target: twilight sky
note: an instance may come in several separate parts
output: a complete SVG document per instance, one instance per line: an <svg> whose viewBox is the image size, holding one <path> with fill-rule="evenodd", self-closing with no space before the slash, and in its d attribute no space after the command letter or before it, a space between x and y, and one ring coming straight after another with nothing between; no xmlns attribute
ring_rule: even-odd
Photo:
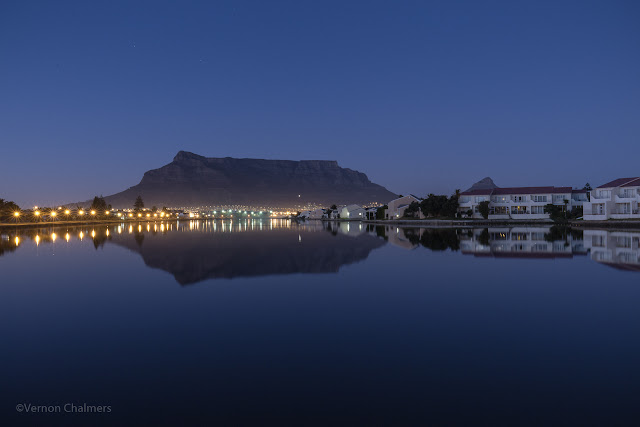
<svg viewBox="0 0 640 427"><path fill-rule="evenodd" d="M340 165L367 173L371 180L399 193L449 193L490 175L500 186L601 184L619 176L640 176L640 1L568 1L291 1L162 2L20 1L0 3L0 197L25 205L51 205L115 193L138 183L145 171L168 163L180 149L212 157L337 160Z"/></svg>

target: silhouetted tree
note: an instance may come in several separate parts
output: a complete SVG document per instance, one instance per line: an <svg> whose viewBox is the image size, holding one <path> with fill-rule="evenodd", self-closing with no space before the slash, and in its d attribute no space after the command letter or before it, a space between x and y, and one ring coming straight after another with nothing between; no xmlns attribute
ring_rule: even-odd
<svg viewBox="0 0 640 427"><path fill-rule="evenodd" d="M136 199L134 205L134 207L135 211L139 211L143 209L145 205L144 204L142 197L139 195Z"/></svg>
<svg viewBox="0 0 640 427"><path fill-rule="evenodd" d="M94 210L101 213L107 210L108 206L105 200L102 196L98 197L99 196L95 196L92 203L90 207L91 210Z"/></svg>
<svg viewBox="0 0 640 427"><path fill-rule="evenodd" d="M420 208L420 206L418 202L415 201L410 203L407 207L404 212L404 216L412 218L418 215Z"/></svg>
<svg viewBox="0 0 640 427"><path fill-rule="evenodd" d="M488 219L489 214L490 210L489 205L489 201L484 201L479 203L478 208L479 213L481 214L484 219Z"/></svg>

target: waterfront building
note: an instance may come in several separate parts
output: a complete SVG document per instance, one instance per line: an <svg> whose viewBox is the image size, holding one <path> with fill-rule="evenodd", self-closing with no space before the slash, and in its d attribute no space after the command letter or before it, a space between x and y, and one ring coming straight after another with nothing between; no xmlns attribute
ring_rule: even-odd
<svg viewBox="0 0 640 427"><path fill-rule="evenodd" d="M549 219L549 214L545 212L545 205L552 204L557 206L564 210L569 211L584 204L587 199L587 190L574 190L570 187L560 187L548 186L546 187L517 187L484 189L462 192L460 195L458 212L466 216L474 218L482 218L478 208L481 202L489 202L489 219L519 219L526 220Z"/></svg>
<svg viewBox="0 0 640 427"><path fill-rule="evenodd" d="M345 206L340 209L340 219L365 219L365 209L358 205L353 204Z"/></svg>
<svg viewBox="0 0 640 427"><path fill-rule="evenodd" d="M600 186L590 192L590 200L584 204L584 220L631 219L640 219L640 213L639 209L640 199L640 177L632 178L620 178Z"/></svg>
<svg viewBox="0 0 640 427"><path fill-rule="evenodd" d="M386 219L398 219L404 216L405 211L408 206L413 202L420 203L421 199L416 196L410 194L406 196L401 197L388 202L386 211L385 216ZM421 211L419 209L419 217L424 218Z"/></svg>

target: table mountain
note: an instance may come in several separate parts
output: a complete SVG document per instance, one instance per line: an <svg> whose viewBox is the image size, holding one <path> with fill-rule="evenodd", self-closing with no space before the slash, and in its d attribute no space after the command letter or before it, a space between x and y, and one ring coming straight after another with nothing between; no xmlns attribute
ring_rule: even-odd
<svg viewBox="0 0 640 427"><path fill-rule="evenodd" d="M289 207L310 203L326 205L348 203L388 202L397 196L385 188L371 182L364 173L340 167L336 161L307 160L303 161L225 158L209 158L180 150L171 163L162 167L146 172L139 184L119 193L104 198L115 208L131 207L139 194L147 205L176 207L234 205Z"/></svg>

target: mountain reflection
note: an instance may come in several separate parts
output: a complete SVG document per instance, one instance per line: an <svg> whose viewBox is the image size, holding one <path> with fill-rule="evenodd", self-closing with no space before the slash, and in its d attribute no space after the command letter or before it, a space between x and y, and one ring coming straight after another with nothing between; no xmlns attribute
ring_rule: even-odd
<svg viewBox="0 0 640 427"><path fill-rule="evenodd" d="M232 223L220 221L192 221L182 223L171 232L172 228L162 231L152 225L147 232L134 230L134 240L128 235L115 235L110 241L140 254L147 266L170 272L181 285L191 284L210 279L278 275L298 273L335 273L343 266L366 259L371 251L384 245L384 241L367 234L357 224L342 228L319 222L312 225L297 224L286 221L269 220L265 221L255 220Z"/></svg>
<svg viewBox="0 0 640 427"><path fill-rule="evenodd" d="M47 246L53 253L64 244L71 245L88 241L97 250L110 243L124 248L140 255L147 266L169 272L182 286L210 279L305 273L336 273L342 266L365 260L372 251L387 244L410 250L421 247L434 251L453 251L477 257L549 259L589 255L594 261L623 270L640 271L640 231L580 230L556 227L504 227L455 229L449 228L418 228L348 222L318 222L298 223L285 220L204 221L193 220L176 222L134 223L68 227L51 225L41 227L5 229L0 230L0 256L16 252L24 245L34 245L42 254Z"/></svg>

